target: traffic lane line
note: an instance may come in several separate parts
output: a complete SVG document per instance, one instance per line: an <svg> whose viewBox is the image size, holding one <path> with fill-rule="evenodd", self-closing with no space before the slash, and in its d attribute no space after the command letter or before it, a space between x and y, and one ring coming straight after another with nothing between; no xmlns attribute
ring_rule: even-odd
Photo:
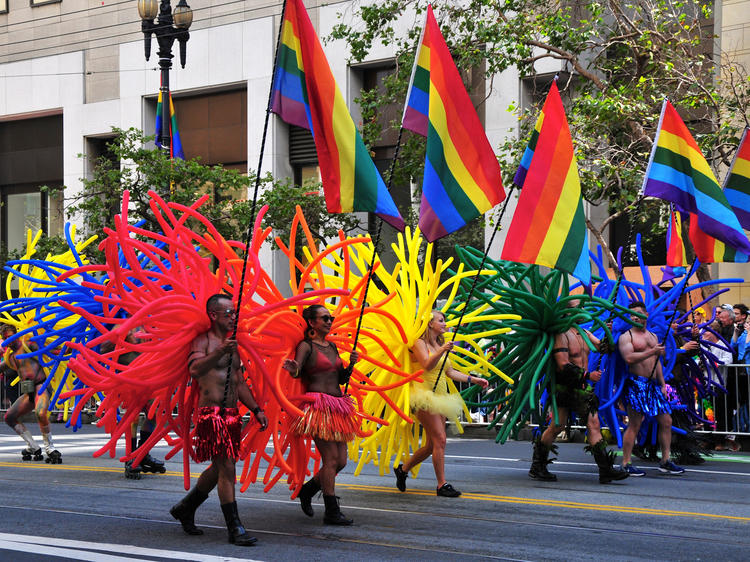
<svg viewBox="0 0 750 562"><path fill-rule="evenodd" d="M652 515L672 517L686 517L743 522L750 522L750 517L664 509L657 509L628 506L599 504L508 496L464 492L460 498L478 501L524 505L540 507L551 507L575 510L601 511L646 515ZM26 468L30 467L42 469L112 473L121 473L122 469L103 467L92 467L68 465L43 465L24 463L14 463L0 462L0 466L19 468ZM425 496L434 496L434 492L427 490L409 490L405 492L401 492L390 487L371 485L363 485L337 482L337 487L354 491L364 491L393 494ZM183 478L182 472L168 471L161 476L167 475ZM198 478L201 473L191 473L191 478Z"/></svg>

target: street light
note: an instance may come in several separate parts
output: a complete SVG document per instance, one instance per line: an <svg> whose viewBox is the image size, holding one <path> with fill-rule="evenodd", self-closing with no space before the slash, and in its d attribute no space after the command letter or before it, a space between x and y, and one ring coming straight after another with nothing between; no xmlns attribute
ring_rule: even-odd
<svg viewBox="0 0 750 562"><path fill-rule="evenodd" d="M175 40L179 41L180 49L180 64L183 69L186 63L186 44L189 38L188 30L192 22L193 12L185 0L180 0L172 13L170 0L162 0L158 8L158 21L154 22L157 17L157 0L138 0L137 5L138 11L142 21L142 31L144 35L145 59L149 60L151 52L151 36L155 34L159 47L158 53L161 76L161 84L160 89L163 106L163 113L160 131L158 131L157 142L169 152L171 141L168 133L170 116L169 91L169 71L172 65L172 47Z"/></svg>

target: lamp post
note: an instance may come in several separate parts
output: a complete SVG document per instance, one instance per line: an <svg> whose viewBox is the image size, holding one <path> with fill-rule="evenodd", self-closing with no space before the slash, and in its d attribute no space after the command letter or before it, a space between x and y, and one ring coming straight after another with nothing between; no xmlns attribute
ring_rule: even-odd
<svg viewBox="0 0 750 562"><path fill-rule="evenodd" d="M193 12L185 0L180 0L173 12L169 0L162 0L157 7L157 0L138 0L137 5L139 14L142 20L142 31L144 35L145 59L149 60L151 52L151 36L155 34L159 47L158 53L161 76L160 90L163 106L163 112L160 129L157 133L157 143L169 152L171 141L169 133L170 107L169 71L172 65L172 47L175 40L179 41L180 51L180 64L183 69L186 63L186 44L189 38L188 30L192 22Z"/></svg>

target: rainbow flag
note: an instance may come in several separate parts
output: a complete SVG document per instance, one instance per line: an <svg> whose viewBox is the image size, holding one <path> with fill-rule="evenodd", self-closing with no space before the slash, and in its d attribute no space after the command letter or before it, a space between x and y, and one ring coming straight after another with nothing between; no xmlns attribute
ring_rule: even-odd
<svg viewBox="0 0 750 562"><path fill-rule="evenodd" d="M287 0L285 11L271 99L271 110L288 123L309 129L314 136L328 213L339 213L359 211L373 212L398 229L403 230L404 222L383 181L357 129L336 83L320 42L301 0Z"/></svg>
<svg viewBox="0 0 750 562"><path fill-rule="evenodd" d="M670 205L671 210L670 217L670 224L667 231L667 248L666 265L675 268L680 267L684 268L687 264L685 250L682 235L682 229L681 220L677 220L678 215Z"/></svg>
<svg viewBox="0 0 750 562"><path fill-rule="evenodd" d="M524 185L526 175L534 154L540 131L543 123L544 113L542 112L537 119L536 123L529 142L525 150L518 168L513 180L513 183L520 188Z"/></svg>
<svg viewBox="0 0 750 562"><path fill-rule="evenodd" d="M750 139L747 134L750 128L746 128L743 134L732 164L724 182L724 193L730 205L734 211L742 227L746 230L750 230Z"/></svg>
<svg viewBox="0 0 750 562"><path fill-rule="evenodd" d="M553 82L537 123L539 128L533 153L521 190L516 210L507 234L501 258L505 260L537 264L558 269L574 275L588 287L591 282L588 241L579 176L569 128L556 82Z"/></svg>
<svg viewBox="0 0 750 562"><path fill-rule="evenodd" d="M696 214L692 213L690 215L689 237L697 258L701 263L719 263L723 262L748 263L748 255L742 252L736 250L728 246L721 241L707 234L699 228L699 220Z"/></svg>
<svg viewBox="0 0 750 562"><path fill-rule="evenodd" d="M667 244L666 267L662 269L664 275L662 282L685 274L687 265L686 254L682 234L682 223L681 216L673 208L670 203L670 222L667 232Z"/></svg>
<svg viewBox="0 0 750 562"><path fill-rule="evenodd" d="M728 249L750 256L750 244L737 218L700 149L677 112L669 101L665 99L648 167L644 176L643 195L656 197L672 202L680 212L696 214L696 220L691 220L691 228L697 229L725 244ZM712 256L717 259L720 255L713 251ZM699 255L698 260L709 263Z"/></svg>
<svg viewBox="0 0 750 562"><path fill-rule="evenodd" d="M433 13L429 5L415 61L402 122L405 128L427 137L419 226L422 233L430 242L457 230L491 209L505 198L499 164L465 88Z"/></svg>
<svg viewBox="0 0 750 562"><path fill-rule="evenodd" d="M170 140L170 158L176 158L185 159L183 148L179 134L174 106L170 91L169 96L170 118L166 123L168 129L167 134L161 136L169 136ZM163 146L159 139L163 124L163 97L161 89L158 96L155 126L156 136L155 144L160 150Z"/></svg>

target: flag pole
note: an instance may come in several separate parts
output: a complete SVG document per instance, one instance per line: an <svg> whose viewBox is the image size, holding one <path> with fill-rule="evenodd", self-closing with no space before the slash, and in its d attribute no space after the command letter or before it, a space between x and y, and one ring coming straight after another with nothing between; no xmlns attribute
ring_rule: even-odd
<svg viewBox="0 0 750 562"><path fill-rule="evenodd" d="M475 289L495 237L501 226L501 222L505 212L512 193L516 186L512 184L506 197L502 208L485 251L475 276L468 294L467 300L462 311L455 329L453 341L455 341L466 311L472 295ZM449 353L445 353L433 388L433 392L435 391L447 361Z"/></svg>
<svg viewBox="0 0 750 562"><path fill-rule="evenodd" d="M245 252L243 259L243 263L233 326L232 339L236 339L238 325L250 246L254 233L257 200L259 190L262 164L269 123L273 87L278 65L278 54L287 4L287 0L283 1L274 55L274 60L269 89L268 99L261 142L251 208L250 219L246 233L244 243ZM221 410L225 411L231 375L232 361L230 361L227 371Z"/></svg>
<svg viewBox="0 0 750 562"><path fill-rule="evenodd" d="M373 254L368 269L366 282L361 300L361 306L352 350L356 351L359 336L364 313L367 302L367 295L371 281L383 224L385 221L379 216L379 221L375 239L373 243ZM400 153L401 143L404 127L401 126L399 132L393 158L389 172L387 190L390 192L395 171L396 162ZM348 392L349 380L345 384L344 394Z"/></svg>

